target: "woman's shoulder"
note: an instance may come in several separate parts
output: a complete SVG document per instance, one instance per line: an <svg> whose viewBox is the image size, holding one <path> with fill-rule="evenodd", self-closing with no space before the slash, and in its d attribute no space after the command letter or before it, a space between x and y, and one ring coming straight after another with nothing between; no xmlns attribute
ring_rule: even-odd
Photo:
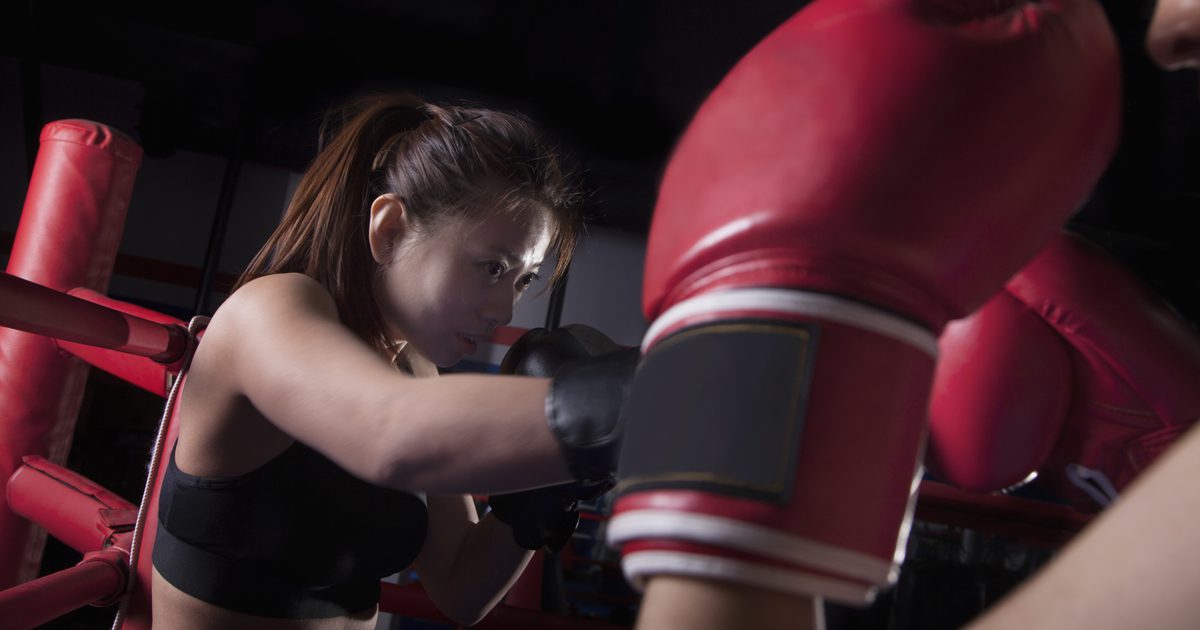
<svg viewBox="0 0 1200 630"><path fill-rule="evenodd" d="M255 278L239 288L225 300L217 312L267 311L292 310L298 308L314 309L323 311L334 308L334 301L329 291L315 279L302 273L278 273Z"/></svg>
<svg viewBox="0 0 1200 630"><path fill-rule="evenodd" d="M332 296L326 288L313 278L299 273L278 273L253 279L237 289L223 302L213 315L206 335L211 336L225 330L239 331L234 334L243 334L268 322L277 325L309 319L337 320L337 308Z"/></svg>
<svg viewBox="0 0 1200 630"><path fill-rule="evenodd" d="M302 297L310 294L330 297L330 293L320 282L308 275L295 272L269 274L252 279L242 286L230 296L230 300L239 297L253 296L257 297L265 295L276 298L285 295L294 295L298 297Z"/></svg>

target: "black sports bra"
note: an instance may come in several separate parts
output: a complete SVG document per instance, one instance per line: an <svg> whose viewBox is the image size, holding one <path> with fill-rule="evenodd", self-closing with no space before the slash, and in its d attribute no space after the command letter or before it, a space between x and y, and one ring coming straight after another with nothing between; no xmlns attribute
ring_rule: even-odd
<svg viewBox="0 0 1200 630"><path fill-rule="evenodd" d="M159 525L153 551L153 564L165 579L185 593L224 608L261 616L295 618L326 618L364 611L379 602L380 579L406 568L420 551L426 534L428 510L422 497L373 485L356 478L299 441L270 462L247 474L231 478L199 478L178 470L173 449L163 479L159 502Z"/></svg>

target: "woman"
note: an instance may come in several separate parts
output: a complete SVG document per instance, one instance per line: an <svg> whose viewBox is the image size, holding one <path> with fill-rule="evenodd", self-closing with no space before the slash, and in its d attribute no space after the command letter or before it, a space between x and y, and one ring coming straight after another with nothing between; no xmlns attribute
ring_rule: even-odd
<svg viewBox="0 0 1200 630"><path fill-rule="evenodd" d="M483 109L435 106L404 95L373 98L348 111L304 175L281 224L212 319L193 359L179 403L179 437L170 454L162 488L152 590L156 628L374 628L380 578L413 564L428 595L447 616L464 625L476 622L504 595L532 554L514 542L513 529L490 514L480 519L466 493L507 491L572 480L546 416L547 379L460 375L437 378L437 368L453 365L511 319L514 304L538 276L548 249L558 250L556 277L566 268L580 224L557 159L524 118Z"/></svg>

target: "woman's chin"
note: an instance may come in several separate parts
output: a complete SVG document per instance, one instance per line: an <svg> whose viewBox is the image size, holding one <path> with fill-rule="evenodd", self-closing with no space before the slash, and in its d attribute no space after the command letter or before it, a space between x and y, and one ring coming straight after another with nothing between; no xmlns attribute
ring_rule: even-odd
<svg viewBox="0 0 1200 630"><path fill-rule="evenodd" d="M440 369L450 368L461 362L467 355L459 351L453 350L446 350L436 357L429 358L431 362Z"/></svg>

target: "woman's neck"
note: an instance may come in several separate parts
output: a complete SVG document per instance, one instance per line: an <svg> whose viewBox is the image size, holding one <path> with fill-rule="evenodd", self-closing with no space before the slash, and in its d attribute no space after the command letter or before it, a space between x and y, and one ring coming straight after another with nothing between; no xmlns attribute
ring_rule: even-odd
<svg viewBox="0 0 1200 630"><path fill-rule="evenodd" d="M397 350L393 360L394 364L402 371L416 377L429 377L438 375L437 367L430 361L422 356L404 341L400 341L397 346Z"/></svg>

